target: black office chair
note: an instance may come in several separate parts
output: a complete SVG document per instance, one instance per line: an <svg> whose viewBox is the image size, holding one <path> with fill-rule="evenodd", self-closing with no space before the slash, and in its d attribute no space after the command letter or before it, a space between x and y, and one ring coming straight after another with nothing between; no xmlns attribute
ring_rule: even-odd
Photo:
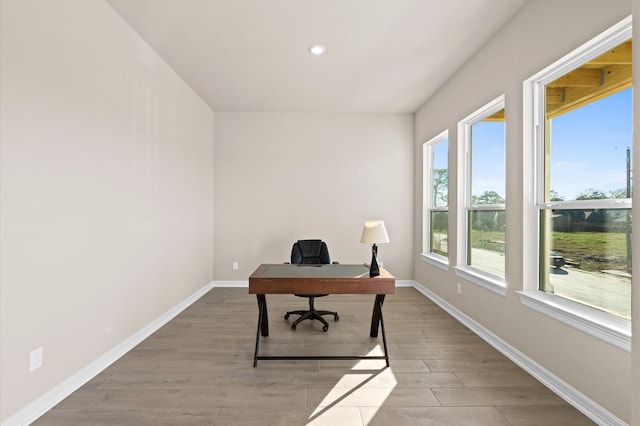
<svg viewBox="0 0 640 426"><path fill-rule="evenodd" d="M291 255L291 264L327 264L331 263L329 253L326 244L321 240L299 240L293 245ZM323 331L326 332L329 326L328 322L321 316L326 315L333 315L335 322L339 320L338 313L324 310L316 310L314 306L314 301L316 297L323 297L328 294L296 294L295 296L309 298L309 310L303 310L289 311L283 316L286 321L292 313L301 316L290 326L295 331L297 325L304 320L319 320L323 325Z"/></svg>

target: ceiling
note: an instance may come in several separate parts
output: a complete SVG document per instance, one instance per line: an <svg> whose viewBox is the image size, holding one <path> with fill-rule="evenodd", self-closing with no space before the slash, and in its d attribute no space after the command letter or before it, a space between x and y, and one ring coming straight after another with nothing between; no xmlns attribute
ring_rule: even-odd
<svg viewBox="0 0 640 426"><path fill-rule="evenodd" d="M413 113L524 4L525 0L175 0L106 0L215 111ZM314 43L324 44L328 49L323 56L312 56L307 48Z"/></svg>

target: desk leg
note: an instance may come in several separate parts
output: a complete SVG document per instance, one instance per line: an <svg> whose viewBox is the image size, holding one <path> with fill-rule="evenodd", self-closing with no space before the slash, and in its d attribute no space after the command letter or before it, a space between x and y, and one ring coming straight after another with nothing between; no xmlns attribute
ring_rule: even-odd
<svg viewBox="0 0 640 426"><path fill-rule="evenodd" d="M258 356L259 352L260 339L260 335L268 336L268 324L266 303L266 299L265 295L257 295L258 305L259 310L257 330L256 333L256 338L253 368L257 367Z"/></svg>
<svg viewBox="0 0 640 426"><path fill-rule="evenodd" d="M382 330L383 345L384 351L384 357L386 362L386 366L389 367L389 360L385 329L384 324L382 312L382 306L384 301L385 295L384 294L380 295L376 295L372 316L372 321L371 326L370 337L378 337L378 327L380 326Z"/></svg>
<svg viewBox="0 0 640 426"><path fill-rule="evenodd" d="M384 301L385 295L383 294L381 295L377 295L374 304L370 332L370 337L378 337L378 330L379 324L382 319L382 306Z"/></svg>
<svg viewBox="0 0 640 426"><path fill-rule="evenodd" d="M263 294L256 294L257 298L259 310L259 324L261 324L261 334L264 338L269 336L268 309L267 308L266 296Z"/></svg>
<svg viewBox="0 0 640 426"><path fill-rule="evenodd" d="M379 309L380 324L382 331L383 345L386 364L387 368L388 367L390 366L389 359L387 344L386 337L385 329L382 312L382 299L385 299L383 295L378 305Z"/></svg>

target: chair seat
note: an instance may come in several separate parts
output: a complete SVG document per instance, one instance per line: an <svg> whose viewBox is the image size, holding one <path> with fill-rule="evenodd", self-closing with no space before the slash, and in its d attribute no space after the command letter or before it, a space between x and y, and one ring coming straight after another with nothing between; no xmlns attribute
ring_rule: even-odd
<svg viewBox="0 0 640 426"><path fill-rule="evenodd" d="M331 262L326 244L322 240L314 239L309 240L299 240L293 245L291 255L291 264L330 264ZM316 310L314 306L314 299L317 297L324 297L329 294L295 294L295 296L301 297L305 297L309 299L309 310L288 311L284 316L286 321L292 313L301 316L292 324L291 328L295 331L297 324L306 319L320 321L323 325L323 331L327 331L329 326L328 322L321 316L326 315L333 315L335 322L339 320L338 312Z"/></svg>

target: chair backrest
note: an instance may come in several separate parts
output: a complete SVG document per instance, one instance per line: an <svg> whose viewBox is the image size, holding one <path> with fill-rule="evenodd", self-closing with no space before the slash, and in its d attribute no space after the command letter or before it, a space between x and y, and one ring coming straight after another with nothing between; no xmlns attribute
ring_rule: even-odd
<svg viewBox="0 0 640 426"><path fill-rule="evenodd" d="M316 239L312 239L310 240L299 240L293 244L291 255L291 264L330 264L331 262L327 246L322 240Z"/></svg>

